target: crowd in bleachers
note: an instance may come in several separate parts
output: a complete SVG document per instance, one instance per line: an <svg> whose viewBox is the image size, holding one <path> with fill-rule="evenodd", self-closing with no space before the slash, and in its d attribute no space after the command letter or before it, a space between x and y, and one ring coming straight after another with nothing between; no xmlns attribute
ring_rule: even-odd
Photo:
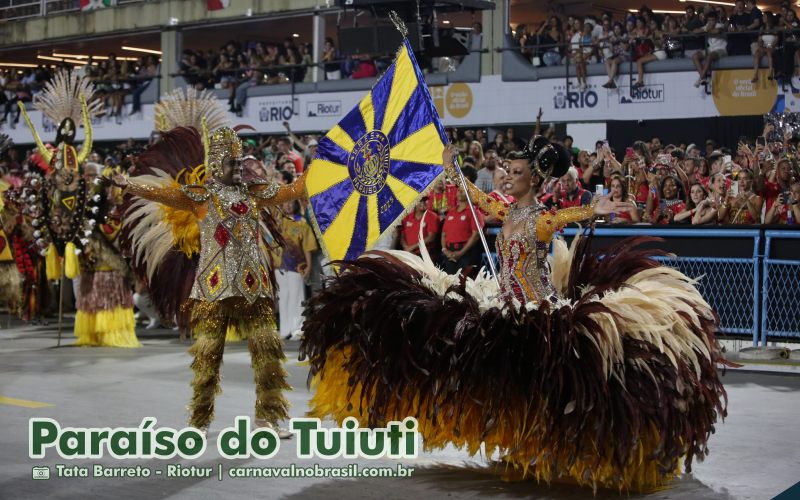
<svg viewBox="0 0 800 500"><path fill-rule="evenodd" d="M287 37L282 44L253 41L242 44L231 40L218 50L184 50L180 63L180 75L191 85L198 89L227 89L230 111L241 113L247 98L247 89L254 86L295 82L311 82L314 66L313 49L310 43L296 43L295 37ZM332 38L326 38L321 56L322 72L327 80L370 78L377 75L381 61L365 56L341 57Z"/></svg>
<svg viewBox="0 0 800 500"><path fill-rule="evenodd" d="M769 79L791 78L796 70L800 46L800 24L792 3L784 0L775 12L763 11L751 0L737 0L731 8L715 3L687 4L683 15L654 13L649 7L643 6L636 12L623 16L616 16L609 10L598 16L580 18L575 16L551 15L536 28L518 24L514 31L514 40L522 54L536 66L574 65L579 87L586 86L586 68L588 63L604 63L609 77L606 88L616 88L616 79L621 63L636 62L638 73L637 87L645 85L644 73L647 63L668 58L691 58L698 73L697 87L705 83L714 62L727 55L747 55L753 57L754 72L753 81L757 81L759 77L757 70L763 57L767 58Z"/></svg>
<svg viewBox="0 0 800 500"><path fill-rule="evenodd" d="M91 56L85 59L85 65L76 65L59 62L56 68L43 64L35 68L26 68L18 70L8 69L0 69L0 123L8 122L13 129L19 122L20 117L17 102L30 102L60 68L72 69L80 75L89 77L95 84L96 98L104 101L105 118L121 122L126 95L132 97L130 114L141 112L141 95L148 87L153 78L159 77L159 61L156 55L147 55L134 60L130 58L118 58L116 54L111 53L106 56Z"/></svg>
<svg viewBox="0 0 800 500"><path fill-rule="evenodd" d="M570 136L556 137L552 127L546 129L537 122L534 134L540 133L565 146L573 166L563 177L542 183L538 198L545 206L557 209L586 204L601 196L629 204L630 209L596 220L596 224L640 224L697 226L759 224L797 225L800 220L800 169L798 165L799 138L790 132L783 133L767 122L760 137L741 138L738 144L719 144L712 138L699 138L697 143L665 144L657 137L637 141L630 145L616 149L601 139L589 150L577 148ZM483 252L478 236L480 230L489 236L490 244L501 223L483 214L474 222L466 198L454 183L440 179L401 224L379 241L380 248L399 248L419 253L419 225L423 224L424 244L431 255L448 271L478 266ZM484 129L448 129L449 138L459 149L459 162L466 177L492 197L514 202L502 187L510 152L522 149L529 138L518 137L512 127L489 138ZM287 185L308 167L315 155L319 135L294 135L287 125L287 136L249 136L244 138L244 155L263 161L264 170L248 173ZM129 167L132 158L146 145L130 140L122 144L98 145L88 160L102 165ZM26 155L12 147L0 161L0 172L23 172L32 167L31 150Z"/></svg>

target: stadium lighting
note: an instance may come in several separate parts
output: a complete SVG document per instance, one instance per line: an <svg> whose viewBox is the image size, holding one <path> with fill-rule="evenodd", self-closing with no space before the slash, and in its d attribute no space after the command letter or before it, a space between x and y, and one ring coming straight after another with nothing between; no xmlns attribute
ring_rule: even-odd
<svg viewBox="0 0 800 500"><path fill-rule="evenodd" d="M40 66L36 64L24 63L14 63L0 62L0 67L6 67L17 68L21 67L28 68L36 68Z"/></svg>
<svg viewBox="0 0 800 500"><path fill-rule="evenodd" d="M90 57L96 60L107 60L110 58L107 56L94 55L78 54L73 54L57 53L55 52L51 55L54 57L66 58L79 59L87 59ZM139 58L133 57L127 57L117 56L116 59L119 60L134 61L138 61Z"/></svg>
<svg viewBox="0 0 800 500"><path fill-rule="evenodd" d="M160 51L155 50L136 47L128 46L122 46L121 48L124 50L132 51L141 52L158 55L162 55L162 52Z"/></svg>
<svg viewBox="0 0 800 500"><path fill-rule="evenodd" d="M660 14L683 14L686 12L683 10L654 10L651 12L655 13ZM628 12L633 13L637 13L640 11L637 9L628 9Z"/></svg>
<svg viewBox="0 0 800 500"><path fill-rule="evenodd" d="M711 0L678 0L682 3L686 3L688 1L692 3L700 3L720 5L727 6L735 6L735 3L730 2L726 2Z"/></svg>
<svg viewBox="0 0 800 500"><path fill-rule="evenodd" d="M37 59L49 60L53 61L62 62L64 61L64 58L58 57L54 57L42 55L37 55Z"/></svg>

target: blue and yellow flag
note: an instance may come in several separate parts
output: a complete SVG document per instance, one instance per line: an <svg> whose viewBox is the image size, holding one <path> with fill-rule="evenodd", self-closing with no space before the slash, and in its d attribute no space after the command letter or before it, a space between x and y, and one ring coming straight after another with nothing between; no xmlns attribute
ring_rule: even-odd
<svg viewBox="0 0 800 500"><path fill-rule="evenodd" d="M442 172L441 160L446 137L428 89L408 42L404 41L394 62L366 96L319 142L316 156L308 172L306 183L314 224L324 249L331 260L354 259L372 246L381 235L408 212L431 184Z"/></svg>

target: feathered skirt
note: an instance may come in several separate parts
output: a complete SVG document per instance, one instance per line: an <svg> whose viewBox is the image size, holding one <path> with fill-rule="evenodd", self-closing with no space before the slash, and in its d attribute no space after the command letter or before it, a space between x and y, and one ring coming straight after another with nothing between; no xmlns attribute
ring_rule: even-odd
<svg viewBox="0 0 800 500"><path fill-rule="evenodd" d="M17 264L13 261L0 261L0 307L8 307L10 313L16 313L18 309L22 304L23 294L23 277L17 268Z"/></svg>
<svg viewBox="0 0 800 500"><path fill-rule="evenodd" d="M74 333L77 338L76 345L132 348L141 346L136 336L132 292L124 276L116 270L85 270L80 276L79 291L76 302L76 311Z"/></svg>
<svg viewBox="0 0 800 500"><path fill-rule="evenodd" d="M348 416L356 417L362 426L379 426L411 416L417 418L425 450L450 445L501 459L520 474L548 482L562 478L595 488L646 491L662 486L708 452L707 441L718 419L726 415L727 398L716 367L723 361L715 336L718 318L686 276L651 259L658 251L640 249L650 238L631 239L595 255L588 250L590 238L584 238L568 251L564 242L556 241L554 281L562 298L557 304L525 305L499 302L497 285L485 275L475 280L445 275L430 263L403 252L377 252L341 265L341 273L307 303L301 357L310 361L309 382L314 391L309 415L341 422Z"/></svg>

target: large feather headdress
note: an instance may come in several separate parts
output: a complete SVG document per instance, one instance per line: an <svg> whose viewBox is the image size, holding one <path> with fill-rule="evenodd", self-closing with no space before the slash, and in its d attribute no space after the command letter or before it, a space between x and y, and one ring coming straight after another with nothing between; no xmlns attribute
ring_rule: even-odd
<svg viewBox="0 0 800 500"><path fill-rule="evenodd" d="M155 125L157 130L164 132L180 127L191 127L198 131L203 130L203 120L205 120L207 128L212 131L218 128L228 125L227 113L216 97L207 91L198 92L195 88L188 87L176 89L162 97L161 101L155 107Z"/></svg>
<svg viewBox="0 0 800 500"><path fill-rule="evenodd" d="M102 101L93 99L94 87L91 81L85 77L80 77L75 73L63 69L58 71L50 81L45 84L43 91L34 98L34 108L41 111L49 120L58 125L65 119L70 117L75 124L82 123L82 113L81 96L85 100L90 119L102 113Z"/></svg>

